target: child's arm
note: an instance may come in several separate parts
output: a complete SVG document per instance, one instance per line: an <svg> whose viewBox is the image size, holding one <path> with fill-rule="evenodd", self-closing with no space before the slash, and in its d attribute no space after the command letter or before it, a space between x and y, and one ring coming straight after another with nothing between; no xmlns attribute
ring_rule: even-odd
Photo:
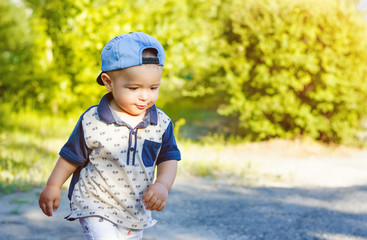
<svg viewBox="0 0 367 240"><path fill-rule="evenodd" d="M60 156L48 180L47 184L45 188L42 192L39 199L39 205L46 216L52 216L52 211L56 211L59 205L61 196L61 187L70 176L77 168L77 166L69 162Z"/></svg>
<svg viewBox="0 0 367 240"><path fill-rule="evenodd" d="M152 211L154 210L159 211L163 210L165 206L167 201L168 193L171 189L176 176L177 168L177 160L169 160L158 164L157 169L157 177L155 182L149 187L147 189L143 195L143 203L146 204L146 209Z"/></svg>

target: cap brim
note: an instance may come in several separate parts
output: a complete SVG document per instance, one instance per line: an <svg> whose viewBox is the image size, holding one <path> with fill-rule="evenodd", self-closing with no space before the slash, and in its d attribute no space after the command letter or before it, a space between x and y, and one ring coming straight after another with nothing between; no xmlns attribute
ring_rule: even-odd
<svg viewBox="0 0 367 240"><path fill-rule="evenodd" d="M98 75L97 79L96 79L98 84L104 86L104 84L102 80L101 75L104 73L102 72Z"/></svg>

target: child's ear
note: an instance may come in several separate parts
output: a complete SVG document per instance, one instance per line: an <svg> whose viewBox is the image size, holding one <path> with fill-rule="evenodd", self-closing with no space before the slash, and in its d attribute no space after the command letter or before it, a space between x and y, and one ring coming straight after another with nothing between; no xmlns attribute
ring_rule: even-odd
<svg viewBox="0 0 367 240"><path fill-rule="evenodd" d="M111 92L112 90L112 81L110 77L107 73L102 73L101 78L107 90L107 91Z"/></svg>

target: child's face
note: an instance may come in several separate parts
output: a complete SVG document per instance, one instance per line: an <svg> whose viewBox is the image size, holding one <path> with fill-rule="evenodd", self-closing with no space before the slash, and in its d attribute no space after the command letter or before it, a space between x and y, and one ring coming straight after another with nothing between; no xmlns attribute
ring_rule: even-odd
<svg viewBox="0 0 367 240"><path fill-rule="evenodd" d="M113 93L114 98L111 104L113 108L117 108L116 110L132 116L140 116L145 113L147 109L154 105L158 98L159 88L162 75L162 68L156 65L152 65L144 65L132 67L122 70L114 71L109 74L110 80L110 85L105 83L107 90Z"/></svg>

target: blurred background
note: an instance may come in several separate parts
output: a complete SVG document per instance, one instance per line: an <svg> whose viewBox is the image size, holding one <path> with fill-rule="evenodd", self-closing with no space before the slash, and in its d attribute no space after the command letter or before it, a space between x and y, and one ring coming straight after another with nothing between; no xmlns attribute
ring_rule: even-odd
<svg viewBox="0 0 367 240"><path fill-rule="evenodd" d="M104 45L114 36L134 31L142 31L157 38L166 50L166 62L158 106L170 116L175 124L175 130L184 158L179 173L203 176L235 176L238 182L246 184L247 177L256 172L257 163L246 154L254 149L272 156L271 151L283 151L296 146L299 151L308 151L309 146L323 150L342 146L351 149L364 149L367 143L367 1L337 0L163 0L156 1L142 0L127 1L113 0L0 0L0 194L45 183L56 161L59 150L67 139L80 115L90 106L97 104L106 91L94 81L100 71L100 53Z"/></svg>

